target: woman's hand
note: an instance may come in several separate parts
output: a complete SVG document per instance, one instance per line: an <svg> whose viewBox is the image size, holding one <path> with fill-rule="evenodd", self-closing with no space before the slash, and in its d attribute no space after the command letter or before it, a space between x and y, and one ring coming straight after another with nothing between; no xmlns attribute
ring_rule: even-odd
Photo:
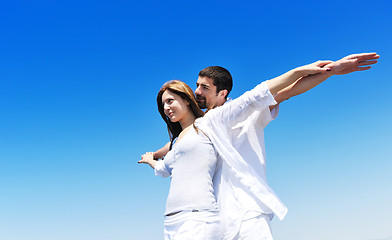
<svg viewBox="0 0 392 240"><path fill-rule="evenodd" d="M324 67L331 68L331 73L334 75L339 75L351 73L357 71L361 71L370 69L373 64L377 63L377 60L380 56L376 53L363 53L359 54L353 54L345 57L335 62L329 64Z"/></svg>
<svg viewBox="0 0 392 240"><path fill-rule="evenodd" d="M154 153L152 152L147 152L141 156L141 160L138 161L138 163L141 163L148 164L153 168L155 169L156 160L154 160Z"/></svg>

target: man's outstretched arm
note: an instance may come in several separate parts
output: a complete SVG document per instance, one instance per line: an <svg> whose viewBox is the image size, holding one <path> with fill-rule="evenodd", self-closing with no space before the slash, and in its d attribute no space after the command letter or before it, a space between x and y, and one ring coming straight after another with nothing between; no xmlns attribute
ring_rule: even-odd
<svg viewBox="0 0 392 240"><path fill-rule="evenodd" d="M296 82L299 78L311 75L322 73L327 73L325 72L332 70L324 66L327 66L325 65L332 63L332 61L318 61L313 63L299 67L293 69L279 76L269 80L265 81L266 84L270 92L274 95Z"/></svg>
<svg viewBox="0 0 392 240"><path fill-rule="evenodd" d="M363 53L359 54L353 54L345 57L335 62L331 62L323 67L331 69L332 70L300 78L292 84L278 92L276 96L275 95L275 100L280 103L292 97L303 93L310 90L324 81L333 75L341 75L350 73L358 71L362 71L370 69L371 67L370 65L377 63L377 59L380 57L375 53Z"/></svg>

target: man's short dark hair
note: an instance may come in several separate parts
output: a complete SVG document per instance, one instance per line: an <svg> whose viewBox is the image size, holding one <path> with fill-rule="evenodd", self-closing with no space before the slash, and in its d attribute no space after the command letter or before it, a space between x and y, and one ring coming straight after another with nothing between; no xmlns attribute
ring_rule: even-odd
<svg viewBox="0 0 392 240"><path fill-rule="evenodd" d="M217 93L222 90L226 90L228 91L227 95L229 94L232 89L233 81L232 82L232 77L229 71L226 69L222 67L218 66L211 66L201 70L199 73L199 77L207 77L213 79L213 83L217 88Z"/></svg>

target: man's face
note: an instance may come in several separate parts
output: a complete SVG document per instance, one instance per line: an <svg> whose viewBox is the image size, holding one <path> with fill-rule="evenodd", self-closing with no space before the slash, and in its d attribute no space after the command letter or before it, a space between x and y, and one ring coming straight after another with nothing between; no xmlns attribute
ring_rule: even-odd
<svg viewBox="0 0 392 240"><path fill-rule="evenodd" d="M196 99L197 102L200 108L203 109L218 106L218 102L219 98L216 90L217 90L216 86L212 83L215 81L211 78L205 77L199 77L196 84L197 87L195 91Z"/></svg>

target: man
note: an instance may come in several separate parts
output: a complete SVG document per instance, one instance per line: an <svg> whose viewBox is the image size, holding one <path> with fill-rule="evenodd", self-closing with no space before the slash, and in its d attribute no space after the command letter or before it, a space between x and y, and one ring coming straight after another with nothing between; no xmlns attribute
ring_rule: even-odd
<svg viewBox="0 0 392 240"><path fill-rule="evenodd" d="M258 183L261 183L262 189L258 197L254 197L254 191L243 187L242 183L233 181L229 179L222 179L222 160L219 159L214 178L214 188L217 198L222 204L222 208L226 207L226 202L235 203L229 213L225 209L222 219L229 222L230 226L225 226L224 239L272 239L269 223L274 213L282 220L287 213L287 209L267 184L265 170L265 155L263 131L266 125L277 116L278 104L292 97L307 91L321 83L331 76L345 74L369 69L371 64L376 63L379 56L375 53L365 53L348 56L335 62L329 61L320 61L320 65L331 70L324 73L315 75L311 78L303 77L286 87L276 86L268 86L271 92L276 92L274 98L277 104L271 107L267 106L263 108L246 115L239 123L231 127L230 134L231 143L235 153L240 158L245 160L244 165L240 166ZM196 98L200 107L209 109L221 106L227 102L227 97L232 87L232 78L229 72L222 67L212 66L200 71L195 92ZM169 151L170 143L153 154L156 159L161 158ZM230 180L230 184L222 184L225 189L221 189L221 181L226 182Z"/></svg>
<svg viewBox="0 0 392 240"><path fill-rule="evenodd" d="M197 87L195 91L196 99L198 104L201 109L209 109L223 105L226 101L228 96L232 88L233 83L232 81L232 77L229 71L222 67L216 66L212 66L204 69L199 72L199 77L196 84Z"/></svg>

